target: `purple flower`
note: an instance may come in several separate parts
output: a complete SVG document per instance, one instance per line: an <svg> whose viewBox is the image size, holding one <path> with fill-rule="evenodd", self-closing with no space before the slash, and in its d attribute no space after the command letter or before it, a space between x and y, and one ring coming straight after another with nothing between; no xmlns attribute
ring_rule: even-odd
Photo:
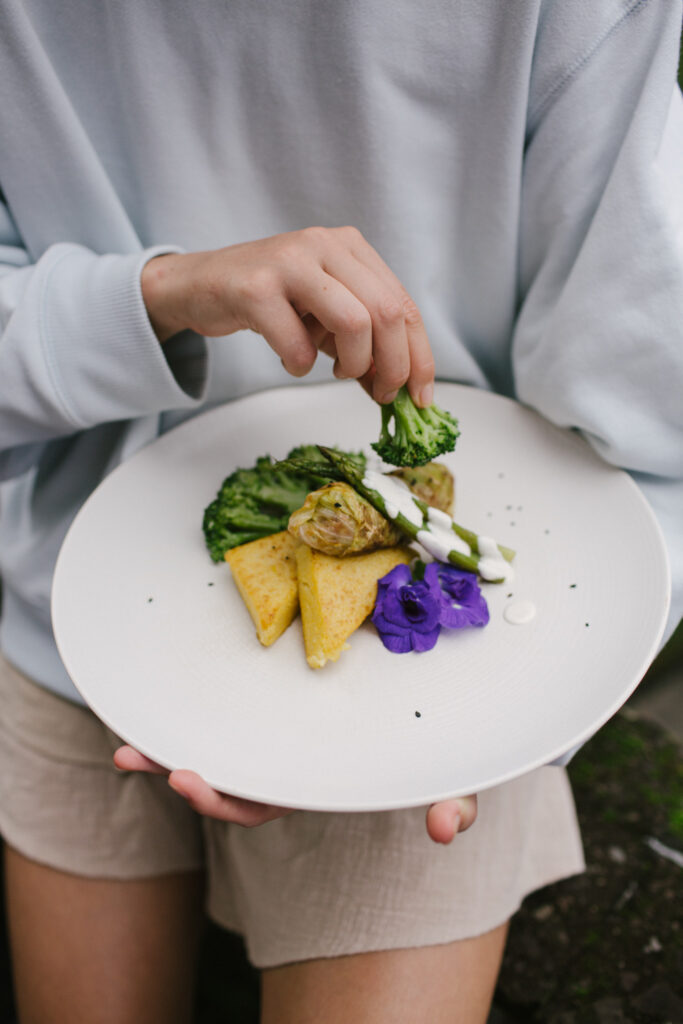
<svg viewBox="0 0 683 1024"><path fill-rule="evenodd" d="M404 564L397 566L378 582L378 592L372 619L386 648L395 653L430 650L435 644L442 628L461 628L467 626L484 626L489 620L489 612L475 575L447 564L432 562L425 566L422 579L414 579L409 567Z"/></svg>
<svg viewBox="0 0 683 1024"><path fill-rule="evenodd" d="M394 653L405 653L412 650L421 651L430 650L435 644L441 629L442 597L435 562L427 566L422 580L414 580L409 566L402 564L397 566L378 582L378 592L372 619L385 646Z"/></svg>
<svg viewBox="0 0 683 1024"><path fill-rule="evenodd" d="M459 628L467 626L485 626L489 620L489 610L478 584L476 575L459 569L449 564L439 563L431 563L437 566L438 579L442 593L442 609L441 624L449 628Z"/></svg>

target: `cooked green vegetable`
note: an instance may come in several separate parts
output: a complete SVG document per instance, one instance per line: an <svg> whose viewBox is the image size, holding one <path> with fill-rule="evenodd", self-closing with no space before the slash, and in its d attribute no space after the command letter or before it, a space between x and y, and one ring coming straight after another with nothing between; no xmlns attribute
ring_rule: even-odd
<svg viewBox="0 0 683 1024"><path fill-rule="evenodd" d="M397 527L393 525L348 483L333 481L308 494L302 507L294 512L290 518L288 528L290 533L313 549L338 557L400 544L403 535Z"/></svg>
<svg viewBox="0 0 683 1024"><path fill-rule="evenodd" d="M398 545L404 537L403 532L345 481L333 481L310 493L303 506L292 514L289 521L288 531L309 546L328 555L341 556ZM403 479L414 495L425 502L450 513L453 499L453 478L448 468L436 462L423 467L397 470L391 474Z"/></svg>
<svg viewBox="0 0 683 1024"><path fill-rule="evenodd" d="M399 466L419 466L431 461L442 454L453 450L459 433L457 419L434 404L424 409L415 406L405 385L400 390L393 401L381 407L381 432L379 440L371 445L385 462ZM392 420L394 424L394 433L389 432Z"/></svg>
<svg viewBox="0 0 683 1024"><path fill-rule="evenodd" d="M237 469L224 480L216 497L204 510L203 527L206 544L212 559L217 562L223 561L226 551L237 546L286 529L291 513L302 506L308 493L331 479L330 465L315 446L297 446L288 454L288 459L305 461L306 469L283 468L281 464L274 463L269 455L260 456L253 467ZM363 466L365 461L363 455L347 454L353 464Z"/></svg>
<svg viewBox="0 0 683 1024"><path fill-rule="evenodd" d="M454 478L447 466L438 462L431 462L422 466L416 467L402 467L391 471L389 475L402 479L412 492L426 504L440 509L452 515L453 511L455 495L455 485Z"/></svg>
<svg viewBox="0 0 683 1024"><path fill-rule="evenodd" d="M416 514L410 517L398 510L389 514L385 497L367 482L367 476L373 477L371 472L365 473L346 459L344 454L320 445L319 450L334 466L338 473L364 498L401 530L405 536L418 541L429 550L428 543L429 535L435 535L428 506L413 494L410 499ZM439 511L439 522L443 522L439 544L440 548L444 532L447 537L450 531L454 535L452 543L438 555L440 560L449 562L471 572L480 573L482 559L479 547L483 538L456 523ZM501 545L496 545L496 559L512 562L516 552ZM501 571L500 575L484 577L494 582L502 582L506 573ZM379 484L383 474L374 474ZM466 546L463 551L462 541ZM487 560L491 562L490 555Z"/></svg>

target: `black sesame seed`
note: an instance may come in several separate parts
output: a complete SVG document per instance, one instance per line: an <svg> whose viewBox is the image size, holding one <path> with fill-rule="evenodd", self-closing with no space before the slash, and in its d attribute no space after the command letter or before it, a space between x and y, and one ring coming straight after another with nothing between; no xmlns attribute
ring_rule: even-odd
<svg viewBox="0 0 683 1024"><path fill-rule="evenodd" d="M208 585L210 587L214 586L214 582L208 582L207 586Z"/></svg>
<svg viewBox="0 0 683 1024"><path fill-rule="evenodd" d="M153 597L148 597L147 602L148 603L152 603L153 601Z"/></svg>
<svg viewBox="0 0 683 1024"><path fill-rule="evenodd" d="M421 712L419 711L415 711L415 717L420 718L421 716Z"/></svg>
<svg viewBox="0 0 683 1024"><path fill-rule="evenodd" d="M341 503L339 502L335 502L334 505L335 508L341 508Z"/></svg>
<svg viewBox="0 0 683 1024"><path fill-rule="evenodd" d="M576 582L569 585L570 590L571 589L575 589L577 586Z"/></svg>

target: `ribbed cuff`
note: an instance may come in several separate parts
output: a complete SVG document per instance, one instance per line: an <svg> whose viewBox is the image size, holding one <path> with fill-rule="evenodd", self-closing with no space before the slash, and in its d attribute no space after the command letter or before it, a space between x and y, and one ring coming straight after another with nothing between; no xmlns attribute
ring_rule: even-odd
<svg viewBox="0 0 683 1024"><path fill-rule="evenodd" d="M202 398L206 383L207 356L205 339L186 331L162 348L151 325L142 296L140 277L144 265L153 257L180 250L171 246L156 246L131 255L97 255L75 244L55 245L51 265L47 268L41 295L41 338L45 359L56 396L66 418L78 430L103 422L124 419L171 409L191 408Z"/></svg>

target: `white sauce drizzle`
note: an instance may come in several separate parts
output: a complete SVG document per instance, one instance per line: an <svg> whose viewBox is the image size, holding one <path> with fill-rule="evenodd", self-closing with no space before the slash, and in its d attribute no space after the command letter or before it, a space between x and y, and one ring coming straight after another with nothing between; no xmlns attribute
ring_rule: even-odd
<svg viewBox="0 0 683 1024"><path fill-rule="evenodd" d="M471 550L468 544L461 539L451 528L434 523L430 523L430 530L418 530L417 540L427 552L439 561L448 562L448 556L451 551L457 551L466 556L471 555Z"/></svg>
<svg viewBox="0 0 683 1024"><path fill-rule="evenodd" d="M449 553L454 550L466 556L471 556L471 547L453 531L451 516L436 507L428 506L427 517L430 530L422 530L418 532L417 540L433 557L440 561L447 562Z"/></svg>
<svg viewBox="0 0 683 1024"><path fill-rule="evenodd" d="M518 625L527 624L533 620L536 614L536 607L533 602L526 600L519 600L509 605L504 609L503 614L506 621L514 625Z"/></svg>
<svg viewBox="0 0 683 1024"><path fill-rule="evenodd" d="M479 575L486 580L501 580L508 582L514 578L514 571L509 563L502 557L495 539L485 536L477 536L477 545L480 557L478 567Z"/></svg>
<svg viewBox="0 0 683 1024"><path fill-rule="evenodd" d="M400 514L418 528L423 526L424 518L422 511L416 503L410 490L403 480L366 467L362 482L364 487L377 492L383 500L387 517L394 520ZM471 556L471 548L452 528L452 519L443 511L429 506L427 513L428 529L419 529L416 540L431 556L442 562L448 562L449 552L456 551L466 556ZM499 580L510 581L514 574L511 566L502 556L494 539L482 536L476 538L479 554L478 573L484 580Z"/></svg>
<svg viewBox="0 0 683 1024"><path fill-rule="evenodd" d="M428 506L427 513L428 522L432 525L441 526L451 529L452 527L452 519L447 513L433 506Z"/></svg>
<svg viewBox="0 0 683 1024"><path fill-rule="evenodd" d="M388 518L395 519L400 514L417 527L422 527L424 517L422 511L415 502L411 492L405 483L401 480L370 469L366 469L362 482L365 487L379 493L383 500Z"/></svg>

